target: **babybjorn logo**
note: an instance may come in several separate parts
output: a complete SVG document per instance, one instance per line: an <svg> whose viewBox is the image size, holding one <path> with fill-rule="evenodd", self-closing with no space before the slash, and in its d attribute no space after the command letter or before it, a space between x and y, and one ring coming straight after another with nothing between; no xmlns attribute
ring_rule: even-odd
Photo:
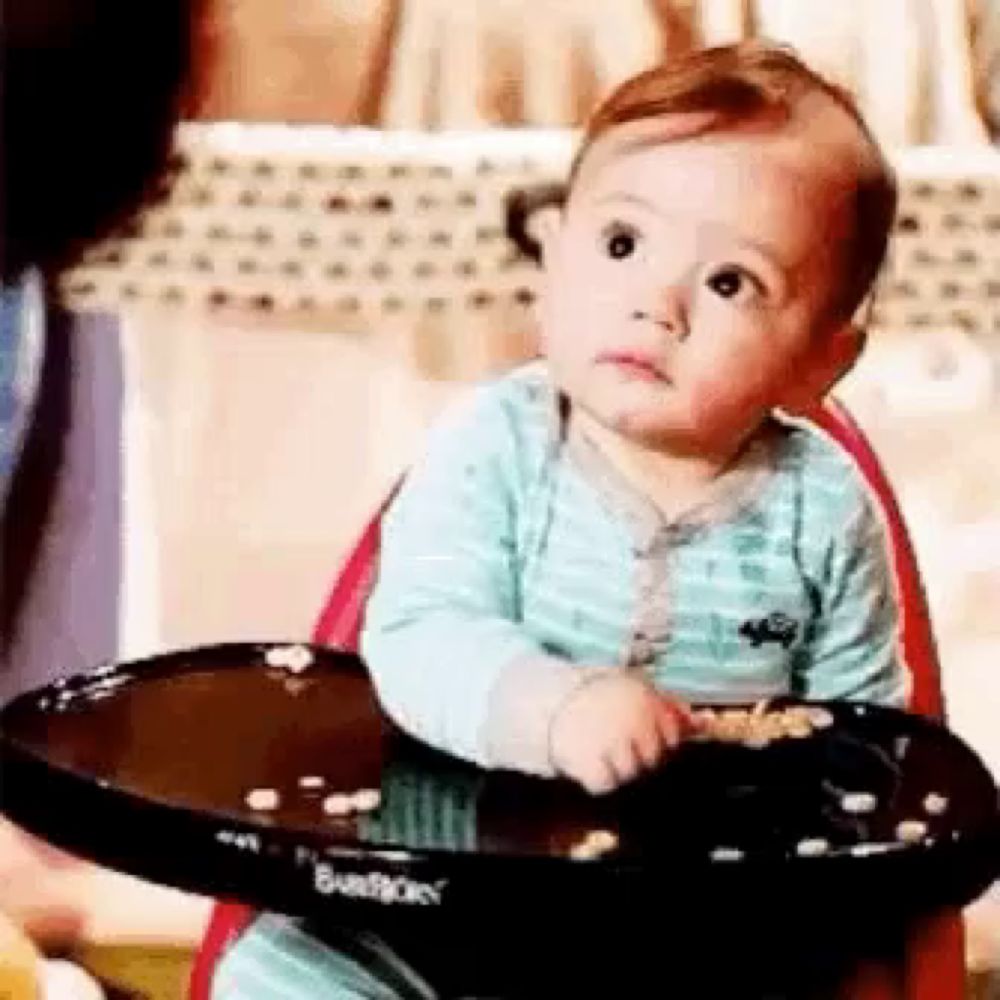
<svg viewBox="0 0 1000 1000"><path fill-rule="evenodd" d="M765 643L772 642L780 645L787 649L794 641L798 631L798 623L786 615L780 612L774 612L760 619L749 619L743 622L739 629L739 634L750 642L751 646L758 647Z"/></svg>
<svg viewBox="0 0 1000 1000"><path fill-rule="evenodd" d="M324 895L336 895L388 905L419 906L440 906L448 879L439 880L432 884L411 879L403 875L395 876L379 872L362 873L337 871L328 862L318 862L314 870L314 884L316 891Z"/></svg>

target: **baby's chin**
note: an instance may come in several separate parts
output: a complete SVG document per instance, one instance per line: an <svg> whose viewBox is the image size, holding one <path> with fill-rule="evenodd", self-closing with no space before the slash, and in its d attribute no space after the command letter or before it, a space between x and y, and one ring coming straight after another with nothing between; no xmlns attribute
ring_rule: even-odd
<svg viewBox="0 0 1000 1000"><path fill-rule="evenodd" d="M604 424L622 437L648 448L662 449L690 444L689 437L689 429L679 425L676 419L672 419L660 409L636 407L621 407L608 414Z"/></svg>

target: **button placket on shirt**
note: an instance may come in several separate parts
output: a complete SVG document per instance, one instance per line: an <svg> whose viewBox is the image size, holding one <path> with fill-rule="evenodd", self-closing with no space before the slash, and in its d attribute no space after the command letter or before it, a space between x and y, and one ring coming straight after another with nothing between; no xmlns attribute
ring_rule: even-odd
<svg viewBox="0 0 1000 1000"><path fill-rule="evenodd" d="M630 636L627 658L628 666L652 670L655 664L658 646L669 637L669 607L667 603L667 560L670 547L676 534L668 524L658 528L641 546L637 545L634 550L637 558L636 577L638 596L638 605Z"/></svg>

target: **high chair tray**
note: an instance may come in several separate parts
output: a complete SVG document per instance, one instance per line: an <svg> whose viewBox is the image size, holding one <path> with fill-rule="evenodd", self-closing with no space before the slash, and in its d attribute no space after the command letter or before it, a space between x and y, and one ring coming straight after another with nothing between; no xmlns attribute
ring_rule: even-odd
<svg viewBox="0 0 1000 1000"><path fill-rule="evenodd" d="M810 735L787 736L758 748L712 740L688 743L659 772L610 796L592 798L568 783L476 769L428 749L401 735L381 714L361 661L354 655L307 646L261 643L212 646L107 666L20 696L0 712L0 807L14 821L71 851L148 879L281 911L320 918L364 911L475 913L485 905L586 914L618 905L643 911L664 898L720 902L762 891L773 905L891 905L911 909L968 901L1000 874L997 785L978 757L946 728L907 713L863 704L829 703Z"/></svg>

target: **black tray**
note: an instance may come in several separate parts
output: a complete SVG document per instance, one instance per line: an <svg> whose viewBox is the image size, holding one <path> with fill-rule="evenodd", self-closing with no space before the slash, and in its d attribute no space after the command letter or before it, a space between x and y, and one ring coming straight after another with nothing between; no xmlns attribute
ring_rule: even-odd
<svg viewBox="0 0 1000 1000"><path fill-rule="evenodd" d="M800 915L803 908L856 913L889 906L909 911L972 900L1000 873L997 785L976 755L945 728L906 713L859 704L829 704L835 724L805 739L788 739L761 749L706 743L687 744L662 771L611 796L593 799L570 784L481 771L423 747L401 735L380 713L361 661L352 655L309 647L315 662L300 674L266 664L272 643L211 646L108 667L18 697L0 713L0 810L54 844L142 877L320 920L360 914L441 914L456 922L483 911L526 914L535 920L662 909L665 891L691 915L699 907L714 923L728 902L754 900L771 910ZM371 815L342 820L323 815L325 794L379 788L383 805ZM597 829L615 832L619 848L595 861L570 858L571 848ZM875 792L880 806L868 816L849 816L837 804L842 791ZM273 812L254 812L243 801L258 786L278 789L282 802ZM917 844L898 841L897 824L913 817L927 822L927 836ZM826 854L802 857L795 852L800 840L820 837L831 845ZM931 791L948 798L944 814L928 816L923 803ZM324 778L322 790L302 789L297 779L308 774ZM717 860L717 847L740 848L741 859Z"/></svg>

